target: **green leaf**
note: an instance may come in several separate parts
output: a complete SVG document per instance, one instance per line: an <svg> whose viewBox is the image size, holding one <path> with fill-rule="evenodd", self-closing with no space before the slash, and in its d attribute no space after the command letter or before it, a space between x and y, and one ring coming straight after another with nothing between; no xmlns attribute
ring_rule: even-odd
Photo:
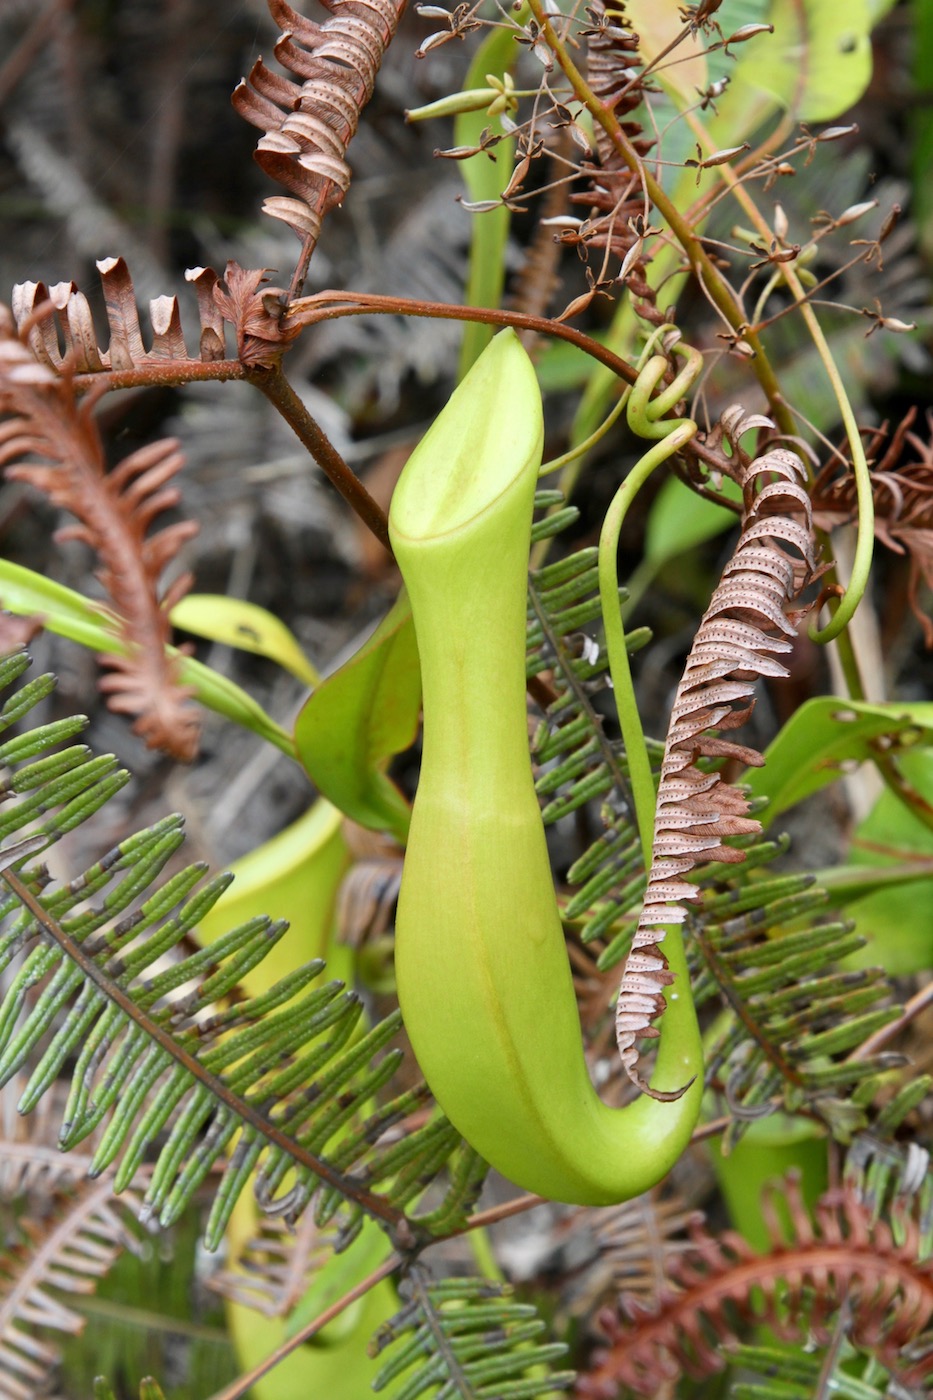
<svg viewBox="0 0 933 1400"><path fill-rule="evenodd" d="M905 746L914 745L933 729L933 702L875 704L867 702L850 702L826 696L807 701L789 720L766 751L764 768L747 771L742 780L756 797L768 797L769 805L760 817L766 826L779 814L842 776L843 766L872 759L879 738Z"/></svg>
<svg viewBox="0 0 933 1400"><path fill-rule="evenodd" d="M224 676L192 657L181 656L179 672L182 683L192 687L195 698L206 707L262 737L279 749L290 758L295 758L295 749L290 737L246 691ZM167 649L174 653L174 648Z"/></svg>
<svg viewBox="0 0 933 1400"><path fill-rule="evenodd" d="M46 628L97 652L119 651L121 647L118 618L103 605L92 603L80 594L29 569L7 560L0 560L0 607L18 616L37 616L42 618Z"/></svg>
<svg viewBox="0 0 933 1400"><path fill-rule="evenodd" d="M311 687L318 684L320 677L303 652L295 636L281 620L257 604L217 594L188 594L172 609L171 619L174 626L199 636L271 659Z"/></svg>
<svg viewBox="0 0 933 1400"><path fill-rule="evenodd" d="M465 304L488 308L500 306L505 276L505 251L511 219L510 211L503 205L495 209L472 215L471 247L468 277L464 295ZM470 202L498 200L511 175L515 141L505 137L488 155L484 152L459 162ZM515 64L519 52L512 29L504 26L491 31L479 46L464 81L464 89L479 88L486 84L488 74L502 79ZM483 131L488 128L496 130L497 121L484 110L458 113L454 125L454 146L477 147ZM478 323L466 323L461 350L458 378L463 377L491 339L495 327Z"/></svg>
<svg viewBox="0 0 933 1400"><path fill-rule="evenodd" d="M318 790L348 816L367 828L389 831L404 843L411 812L407 801L385 772L389 759L410 746L416 734L421 694L417 649L408 598L403 592L373 635L353 657L315 690L303 707L296 723L294 739L299 758Z"/></svg>
<svg viewBox="0 0 933 1400"><path fill-rule="evenodd" d="M768 19L774 26L774 35L763 34L742 45L730 89L720 108L723 122L731 112L744 113L746 121L754 114L753 126L767 118L769 106L776 103L798 121L816 122L833 120L849 109L864 93L871 78L872 60L870 33L874 17L869 0L851 0L843 5L837 0L773 0Z"/></svg>
<svg viewBox="0 0 933 1400"><path fill-rule="evenodd" d="M341 879L350 860L342 829L343 815L324 799L320 799L294 823L232 865L233 883L198 924L198 940L204 944L214 943L230 930L262 915L287 921L289 928L258 965L244 972L241 983L250 995L260 995L295 968L313 958L326 958L330 976L345 976L340 957L350 950L329 947L335 902Z"/></svg>
<svg viewBox="0 0 933 1400"><path fill-rule="evenodd" d="M857 828L848 857L857 874L859 867L890 861L890 869L902 872L897 885L878 890L850 904L848 912L855 922L856 928L869 942L851 957L856 967L879 961L889 975L907 975L933 968L933 922L930 918L931 888L930 863L933 859L933 834L892 791L884 790L868 817ZM928 801L933 800L933 749L926 747L899 757L898 764L906 778ZM915 878L907 878L903 863L916 857Z"/></svg>
<svg viewBox="0 0 933 1400"><path fill-rule="evenodd" d="M99 653L126 654L128 649L119 632L119 620L104 606L90 601L82 595L31 570L6 560L0 560L0 607L18 616L40 616L46 629ZM168 647L169 654L179 656L179 676L183 685L190 686L196 699L205 706L263 737L290 757L296 757L290 737L249 695L234 683L197 660L179 654L175 648Z"/></svg>

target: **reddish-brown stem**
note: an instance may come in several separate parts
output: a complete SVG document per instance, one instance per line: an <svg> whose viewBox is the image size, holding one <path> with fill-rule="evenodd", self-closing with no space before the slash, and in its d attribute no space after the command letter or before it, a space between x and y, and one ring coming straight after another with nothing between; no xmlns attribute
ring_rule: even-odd
<svg viewBox="0 0 933 1400"><path fill-rule="evenodd" d="M531 1193L527 1193L501 1204L470 1216L461 1231L454 1231L453 1234L463 1233L495 1224L501 1221L548 1203L546 1198Z"/></svg>
<svg viewBox="0 0 933 1400"><path fill-rule="evenodd" d="M245 366L238 360L203 361L199 359L179 360L167 358L161 361L152 360L125 370L105 370L74 374L73 381L78 391L86 392L96 388L102 394L115 390L145 387L177 387L185 383L242 380L248 376Z"/></svg>
<svg viewBox="0 0 933 1400"><path fill-rule="evenodd" d="M298 1347L317 1334L350 1306L383 1280L398 1270L402 1262L400 1256L394 1253L388 1259L311 1322L292 1336L248 1373L241 1376L229 1386L213 1395L209 1400L237 1400L248 1393L252 1386Z"/></svg>
<svg viewBox="0 0 933 1400"><path fill-rule="evenodd" d="M309 412L287 379L280 367L272 368L250 368L246 373L247 380L260 389L287 422L320 468L358 516L391 555L386 514L366 489Z"/></svg>
<svg viewBox="0 0 933 1400"><path fill-rule="evenodd" d="M578 347L629 384L635 384L638 371L626 361L586 334L553 319L509 310L454 305L385 295L327 290L290 304L283 323L286 330L296 325L307 325L348 315L389 314L467 321L506 326L560 338Z"/></svg>
<svg viewBox="0 0 933 1400"><path fill-rule="evenodd" d="M933 982L930 982L918 992L904 1005L901 1015L876 1031L849 1056L850 1061L863 1061L877 1053L893 1040L925 1010L933 1003Z"/></svg>
<svg viewBox="0 0 933 1400"><path fill-rule="evenodd" d="M301 252L289 285L288 300L290 304L301 294L307 275L310 260L316 245L316 241L311 235L307 235L303 240Z"/></svg>
<svg viewBox="0 0 933 1400"><path fill-rule="evenodd" d="M288 423L314 460L354 511L391 554L386 516L307 410L280 368L246 366L239 360L224 361L166 360L161 363L148 363L128 370L98 372L76 375L74 382L79 391L97 390L102 394L111 390L144 387L174 387L191 382L246 380L261 390Z"/></svg>

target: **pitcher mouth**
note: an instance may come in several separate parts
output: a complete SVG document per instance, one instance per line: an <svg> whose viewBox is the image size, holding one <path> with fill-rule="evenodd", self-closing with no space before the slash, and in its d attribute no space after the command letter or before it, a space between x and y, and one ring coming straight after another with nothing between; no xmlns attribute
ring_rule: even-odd
<svg viewBox="0 0 933 1400"><path fill-rule="evenodd" d="M540 395L533 368L524 353L516 354L521 345L514 330L506 329L498 333L453 394L443 414L428 431L407 464L392 501L389 525L394 536L420 542L448 537L469 526L495 504L527 472L530 462L540 463L543 441L543 424Z"/></svg>

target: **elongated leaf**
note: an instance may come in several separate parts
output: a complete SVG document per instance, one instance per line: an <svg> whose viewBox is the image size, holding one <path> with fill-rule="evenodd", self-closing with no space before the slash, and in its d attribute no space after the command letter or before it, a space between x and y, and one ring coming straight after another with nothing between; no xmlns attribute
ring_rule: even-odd
<svg viewBox="0 0 933 1400"><path fill-rule="evenodd" d="M104 606L91 602L80 594L29 569L0 559L0 606L17 616L39 616L48 630L100 653L124 653L125 643L116 631L113 616ZM181 680L205 706L265 738L290 757L294 757L294 748L289 737L251 696L233 682L191 657L181 656L179 664ZM167 648L171 654L177 655L175 648Z"/></svg>
<svg viewBox="0 0 933 1400"><path fill-rule="evenodd" d="M502 205L487 212L473 215L469 270L464 301L475 306L494 308L500 306L505 276L505 252L511 220L509 208ZM507 136L489 154L481 153L459 162L470 200L474 202L497 200L509 182L516 143ZM479 46L464 81L464 89L483 86L490 74L502 80L516 63L519 51L511 29L504 27L493 29ZM458 114L454 126L455 146L477 147L484 129L499 130L497 119L483 111ZM459 378L463 377L491 339L494 327L469 322L465 327L459 366Z"/></svg>
<svg viewBox="0 0 933 1400"><path fill-rule="evenodd" d="M889 975L905 975L933 969L933 920L929 917L933 902L933 834L892 791L883 791L870 814L858 827L849 854L853 875L888 858L901 877L895 886L881 889L850 904L848 910L867 946L853 955L854 965L861 966L870 961L881 963ZM925 747L898 759L904 776L928 802L933 802L933 750ZM911 856L915 856L914 879L909 878Z"/></svg>
<svg viewBox="0 0 933 1400"><path fill-rule="evenodd" d="M420 675L413 624L407 597L404 592L373 635L346 664L322 683L307 700L295 725L295 745L301 761L320 792L344 813L365 827L389 831L404 843L410 815L409 804L384 771L391 757L409 747L416 735L420 702Z"/></svg>
<svg viewBox="0 0 933 1400"><path fill-rule="evenodd" d="M844 5L835 0L772 0L768 18L774 26L774 35L763 34L743 44L730 88L720 110L722 123L728 123L734 114L744 114L745 130L765 119L773 102L789 112L796 121L830 121L849 109L864 94L872 74L870 32L874 17L868 0L852 0Z"/></svg>
<svg viewBox="0 0 933 1400"><path fill-rule="evenodd" d="M36 572L7 560L0 560L0 607L16 615L41 617L47 629L98 652L117 650L120 644L117 618L102 604L94 604L75 591Z"/></svg>
<svg viewBox="0 0 933 1400"><path fill-rule="evenodd" d="M280 619L258 605L223 595L190 593L172 608L171 619L174 626L202 637L269 658L312 688L320 679L316 670L307 659L293 633Z"/></svg>
<svg viewBox="0 0 933 1400"><path fill-rule="evenodd" d="M825 696L806 702L790 719L765 752L765 767L747 772L743 779L755 797L767 797L770 803L762 814L762 822L768 826L780 813L840 777L844 765L870 760L875 742L882 738L910 746L933 730L933 702L875 704L867 702L851 702Z"/></svg>

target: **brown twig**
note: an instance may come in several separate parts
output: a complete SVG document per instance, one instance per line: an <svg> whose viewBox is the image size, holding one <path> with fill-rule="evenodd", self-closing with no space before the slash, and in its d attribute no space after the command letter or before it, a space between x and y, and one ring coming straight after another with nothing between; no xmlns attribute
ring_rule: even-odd
<svg viewBox="0 0 933 1400"><path fill-rule="evenodd" d="M516 330L532 331L562 339L578 347L630 385L636 382L638 371L626 361L588 335L553 319L505 309L460 306L408 298L348 291L326 290L298 300L289 306L283 322L284 328L308 325L349 315L389 314L475 322L512 327Z"/></svg>
<svg viewBox="0 0 933 1400"><path fill-rule="evenodd" d="M393 1274L401 1267L403 1261L398 1254L393 1253L389 1258L311 1322L297 1332L249 1372L241 1376L229 1386L211 1396L208 1400L237 1400L248 1393L253 1385L301 1345L317 1334L350 1306L379 1283Z"/></svg>
<svg viewBox="0 0 933 1400"><path fill-rule="evenodd" d="M863 1061L875 1054L894 1039L928 1007L933 1005L933 980L906 1002L898 1018L880 1028L871 1035L848 1057L850 1061Z"/></svg>
<svg viewBox="0 0 933 1400"><path fill-rule="evenodd" d="M386 514L345 461L300 399L279 366L271 368L250 369L246 376L269 400L289 425L315 461L344 499L391 555Z"/></svg>

